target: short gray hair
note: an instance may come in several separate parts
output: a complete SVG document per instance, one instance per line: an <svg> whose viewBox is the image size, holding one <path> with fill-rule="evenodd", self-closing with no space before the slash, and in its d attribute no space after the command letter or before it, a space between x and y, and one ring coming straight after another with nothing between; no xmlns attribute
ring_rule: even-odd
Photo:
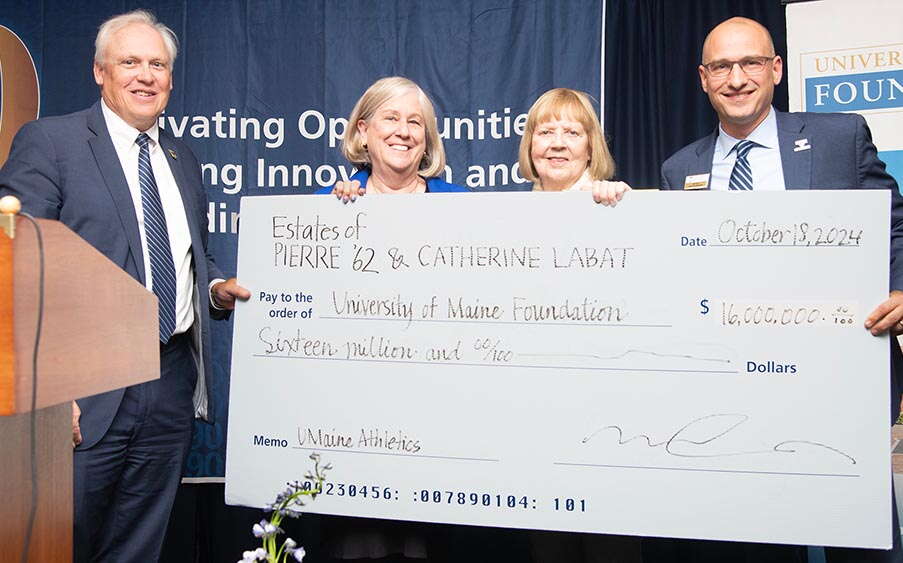
<svg viewBox="0 0 903 563"><path fill-rule="evenodd" d="M168 26L159 22L151 12L141 9L114 16L102 23L96 35L94 60L95 64L103 65L107 47L112 36L118 31L131 24L144 24L153 28L159 33L170 56L170 65L175 61L178 51L178 40L175 34Z"/></svg>

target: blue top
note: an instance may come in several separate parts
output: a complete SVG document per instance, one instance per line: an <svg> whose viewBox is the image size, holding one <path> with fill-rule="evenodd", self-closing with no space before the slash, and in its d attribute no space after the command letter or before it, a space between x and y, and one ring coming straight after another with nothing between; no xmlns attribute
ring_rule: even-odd
<svg viewBox="0 0 903 563"><path fill-rule="evenodd" d="M438 177L434 177L426 180L426 193L458 192L465 192L469 190L459 185L446 182ZM369 177L369 169L363 169L354 174L350 179L359 181L362 186L366 187ZM334 186L321 188L314 192L316 195L328 194L332 193Z"/></svg>

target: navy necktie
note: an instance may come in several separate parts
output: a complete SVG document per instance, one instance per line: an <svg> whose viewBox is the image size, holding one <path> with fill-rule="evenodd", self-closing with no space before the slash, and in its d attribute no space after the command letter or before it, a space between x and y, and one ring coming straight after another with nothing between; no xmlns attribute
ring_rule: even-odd
<svg viewBox="0 0 903 563"><path fill-rule="evenodd" d="M753 147L758 146L755 142L747 140L741 140L736 144L732 150L736 151L736 159L729 183L729 190L752 190L753 188L751 169L748 159L748 154Z"/></svg>
<svg viewBox="0 0 903 563"><path fill-rule="evenodd" d="M145 232L151 268L152 288L159 300L159 338L162 343L167 343L175 329L175 304L176 290L175 271L166 220L149 157L149 137L144 133L140 133L136 141L140 148L138 163L138 174L141 193Z"/></svg>

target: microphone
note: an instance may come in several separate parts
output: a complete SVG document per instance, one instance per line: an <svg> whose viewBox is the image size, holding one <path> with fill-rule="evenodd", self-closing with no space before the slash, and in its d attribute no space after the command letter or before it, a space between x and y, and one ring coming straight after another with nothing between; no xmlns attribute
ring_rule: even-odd
<svg viewBox="0 0 903 563"><path fill-rule="evenodd" d="M15 237L15 217L21 210L21 202L14 196L8 195L0 198L0 227L6 234L11 239Z"/></svg>

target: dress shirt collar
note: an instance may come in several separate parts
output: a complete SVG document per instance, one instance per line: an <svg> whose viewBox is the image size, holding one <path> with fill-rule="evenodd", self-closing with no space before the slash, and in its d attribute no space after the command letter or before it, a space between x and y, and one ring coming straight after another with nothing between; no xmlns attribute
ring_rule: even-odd
<svg viewBox="0 0 903 563"><path fill-rule="evenodd" d="M774 108L770 107L769 112L765 119L746 138L760 146L771 149L776 149L778 146L778 135L776 118L776 114ZM716 143L715 159L725 159L731 155L731 151L736 144L740 139L735 138L724 131L723 127L719 124L719 134Z"/></svg>
<svg viewBox="0 0 903 563"><path fill-rule="evenodd" d="M106 105L102 98L101 103L102 110L108 131L115 146L120 150L124 149L128 151L132 145L136 145L135 141L141 132L127 123L118 115ZM156 120L150 129L144 131L149 137L151 141L151 148L158 143L159 129Z"/></svg>
<svg viewBox="0 0 903 563"><path fill-rule="evenodd" d="M571 186L561 191L572 191L591 190L593 181L591 177L589 171L588 166L583 172L576 182Z"/></svg>

